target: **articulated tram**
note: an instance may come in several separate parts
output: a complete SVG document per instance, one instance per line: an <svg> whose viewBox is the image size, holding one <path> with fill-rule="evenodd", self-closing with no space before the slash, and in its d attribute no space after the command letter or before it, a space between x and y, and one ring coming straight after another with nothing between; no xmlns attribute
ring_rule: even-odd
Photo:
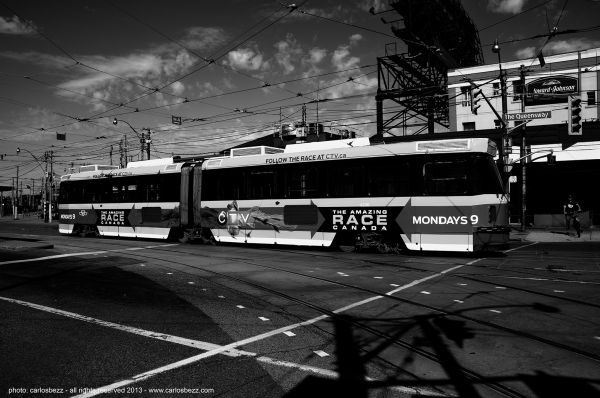
<svg viewBox="0 0 600 398"><path fill-rule="evenodd" d="M66 175L61 178L59 204L59 231L64 234L92 233L104 236L164 239L171 237L200 237L220 242L247 244L273 244L351 248L371 246L399 247L414 250L471 252L504 247L508 242L508 206L499 173L493 159L496 153L495 143L486 138L476 138L424 141L371 145L367 137L355 139L291 145L284 148L256 147L232 149L229 156L190 161L179 161L170 158L130 163L127 168L89 171Z"/></svg>

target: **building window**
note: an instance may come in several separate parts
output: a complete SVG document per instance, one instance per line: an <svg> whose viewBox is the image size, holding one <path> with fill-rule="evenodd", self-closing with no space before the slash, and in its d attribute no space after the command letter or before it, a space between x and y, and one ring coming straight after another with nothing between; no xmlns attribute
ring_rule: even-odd
<svg viewBox="0 0 600 398"><path fill-rule="evenodd" d="M463 131L474 131L475 129L475 122L463 122Z"/></svg>
<svg viewBox="0 0 600 398"><path fill-rule="evenodd" d="M595 91L588 91L587 94L587 105L595 105L596 103L596 95Z"/></svg>
<svg viewBox="0 0 600 398"><path fill-rule="evenodd" d="M495 96L499 96L501 94L500 89L500 84L499 82L495 82L494 84L493 82L493 95Z"/></svg>

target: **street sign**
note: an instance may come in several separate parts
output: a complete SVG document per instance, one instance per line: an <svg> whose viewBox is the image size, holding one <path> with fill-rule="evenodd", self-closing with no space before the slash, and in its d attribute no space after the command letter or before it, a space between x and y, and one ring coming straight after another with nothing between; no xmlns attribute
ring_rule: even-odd
<svg viewBox="0 0 600 398"><path fill-rule="evenodd" d="M552 117L552 111L541 111L537 112L527 112L510 114L506 114L506 121L512 121L516 120L517 121L537 119L543 119Z"/></svg>

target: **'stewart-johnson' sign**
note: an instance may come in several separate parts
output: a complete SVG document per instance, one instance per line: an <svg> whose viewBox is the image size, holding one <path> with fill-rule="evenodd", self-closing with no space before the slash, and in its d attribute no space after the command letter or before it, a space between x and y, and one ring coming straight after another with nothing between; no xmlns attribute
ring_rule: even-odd
<svg viewBox="0 0 600 398"><path fill-rule="evenodd" d="M575 94L579 91L577 79L569 76L554 76L534 80L526 85L525 105L528 106L566 102L568 94Z"/></svg>

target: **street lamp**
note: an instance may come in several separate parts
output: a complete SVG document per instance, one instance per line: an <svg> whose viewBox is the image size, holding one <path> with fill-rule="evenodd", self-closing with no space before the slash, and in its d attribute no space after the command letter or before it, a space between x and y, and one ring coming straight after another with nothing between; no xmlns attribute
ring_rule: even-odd
<svg viewBox="0 0 600 398"><path fill-rule="evenodd" d="M507 167L508 164L509 142L507 131L506 119L507 109L507 98L506 81L504 73L502 69L501 50L497 39L495 41L491 51L498 55L499 72L499 76L501 92L502 116L500 121L502 126L501 131L501 141L499 158L500 168L502 173L508 173L509 171Z"/></svg>
<svg viewBox="0 0 600 398"><path fill-rule="evenodd" d="M148 131L147 139L143 131L141 135L138 132L130 123L124 120L118 119L115 117L112 122L116 126L118 122L122 122L128 125L138 138L139 138L141 146L141 155L143 160L144 149L145 145L147 147L145 148L148 160L150 160L150 145L151 141L150 134L150 129L142 129Z"/></svg>

